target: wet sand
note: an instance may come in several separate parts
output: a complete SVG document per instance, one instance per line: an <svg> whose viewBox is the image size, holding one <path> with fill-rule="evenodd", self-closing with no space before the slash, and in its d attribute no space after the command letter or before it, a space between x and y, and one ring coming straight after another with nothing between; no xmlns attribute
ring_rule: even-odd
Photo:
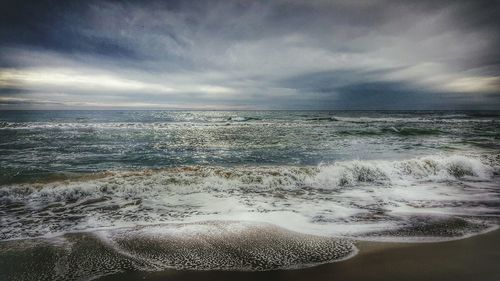
<svg viewBox="0 0 500 281"><path fill-rule="evenodd" d="M340 280L344 281L391 280L459 281L464 280L479 281L500 280L500 230L460 240L436 243L400 243L358 242L359 254L348 260L304 269L257 272L211 271L183 271L171 270L159 272L126 272L105 276L97 280L105 281L132 280L218 280L236 280L240 281L249 280Z"/></svg>

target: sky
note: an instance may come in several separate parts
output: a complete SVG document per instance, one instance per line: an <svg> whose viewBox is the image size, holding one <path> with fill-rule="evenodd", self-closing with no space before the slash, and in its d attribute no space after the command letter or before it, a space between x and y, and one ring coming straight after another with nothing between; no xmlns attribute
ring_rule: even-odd
<svg viewBox="0 0 500 281"><path fill-rule="evenodd" d="M298 109L351 110L500 109L500 1L447 1L327 0L223 1L208 0L198 1L97 1L1 0L0 5L0 109Z"/></svg>

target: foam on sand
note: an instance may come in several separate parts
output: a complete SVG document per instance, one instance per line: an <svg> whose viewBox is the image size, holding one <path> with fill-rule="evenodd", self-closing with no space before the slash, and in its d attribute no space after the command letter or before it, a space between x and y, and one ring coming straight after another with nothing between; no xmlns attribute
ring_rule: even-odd
<svg viewBox="0 0 500 281"><path fill-rule="evenodd" d="M91 233L67 234L57 238L47 239L0 241L0 262L9 264L9 268L0 270L0 279L4 273L8 277L11 270L19 280L87 280L125 270L146 270L151 271L168 269L261 271L278 269L299 268L345 259L354 255L357 251L354 245L348 240L307 235L289 231L273 225L257 223L212 221L200 223L182 224L169 224L99 231Z"/></svg>
<svg viewBox="0 0 500 281"><path fill-rule="evenodd" d="M143 260L159 269L169 268L182 269L213 270L263 270L295 268L307 266L344 259L355 253L355 248L352 243L344 239L337 239L303 234L286 230L274 225L251 222L212 221L199 223L157 225L123 230L119 229L105 232L105 236L120 252Z"/></svg>

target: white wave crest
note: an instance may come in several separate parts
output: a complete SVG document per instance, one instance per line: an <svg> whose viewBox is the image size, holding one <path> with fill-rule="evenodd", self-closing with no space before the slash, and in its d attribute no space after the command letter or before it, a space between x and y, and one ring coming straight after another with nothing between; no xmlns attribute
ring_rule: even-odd
<svg viewBox="0 0 500 281"><path fill-rule="evenodd" d="M70 231L177 222L187 222L207 220L246 220L273 223L288 229L312 234L331 235L352 235L363 232L397 228L411 223L408 216L426 216L433 215L457 217L499 217L500 193L495 175L495 163L461 155L441 156L437 155L398 161L346 161L315 167L276 166L206 167L202 166L131 172L111 172L43 183L12 184L0 188L0 210L4 215L0 222L2 239L39 236Z"/></svg>
<svg viewBox="0 0 500 281"><path fill-rule="evenodd" d="M308 180L311 185L326 188L335 188L348 186L367 185L385 185L392 184L403 185L412 184L418 181L442 181L459 180L465 178L480 180L489 180L493 174L493 167L483 163L479 159L457 155L444 157L436 156L431 156L401 161L349 161L339 162L332 165L320 165L318 174Z"/></svg>

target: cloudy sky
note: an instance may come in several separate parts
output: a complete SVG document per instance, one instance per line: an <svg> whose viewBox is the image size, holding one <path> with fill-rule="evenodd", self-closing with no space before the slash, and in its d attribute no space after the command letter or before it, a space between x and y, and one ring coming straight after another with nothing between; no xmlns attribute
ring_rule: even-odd
<svg viewBox="0 0 500 281"><path fill-rule="evenodd" d="M325 1L289 0L259 1L44 1L1 0L0 5L0 109L69 109L73 108L208 109L500 109L500 1L414 1L354 0Z"/></svg>

